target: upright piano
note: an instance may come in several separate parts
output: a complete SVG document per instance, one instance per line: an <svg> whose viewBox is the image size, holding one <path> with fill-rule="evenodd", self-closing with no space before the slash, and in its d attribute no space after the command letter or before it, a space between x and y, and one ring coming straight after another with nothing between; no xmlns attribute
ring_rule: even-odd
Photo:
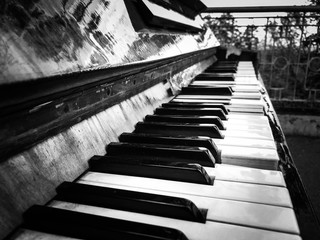
<svg viewBox="0 0 320 240"><path fill-rule="evenodd" d="M166 5L166 1L62 1L58 7L52 3L43 4L35 3L30 6L8 3L8 9L23 9L34 21L28 23L29 29L16 26L13 31L6 30L6 36L14 36L22 29L25 39L8 41L8 52L16 59L3 74L4 83L0 85L2 118L0 165L1 192L0 209L1 238L22 240L33 239L172 239L275 240L300 240L314 222L303 223L312 213L270 99L257 70L256 59L243 55L227 59L219 57L223 51L209 28L202 32L194 15L203 9L201 1L177 1L176 5ZM62 40L71 44L58 49L48 49L59 42L52 34L58 36L60 30ZM7 10L6 16L25 22ZM38 40L39 47L30 49ZM83 42L76 48L76 39ZM30 56L21 48L30 50ZM106 32L105 25L113 29ZM167 28L159 29L164 23ZM34 17L37 12L41 17Z"/></svg>

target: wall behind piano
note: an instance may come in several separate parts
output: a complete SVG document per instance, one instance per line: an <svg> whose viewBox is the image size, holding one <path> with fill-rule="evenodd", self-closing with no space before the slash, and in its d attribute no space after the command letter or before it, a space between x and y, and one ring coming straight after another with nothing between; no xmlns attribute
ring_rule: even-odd
<svg viewBox="0 0 320 240"><path fill-rule="evenodd" d="M169 34L145 32L136 32L132 25L123 0L63 0L59 1L31 0L11 0L9 1L0 1L0 85L33 80L49 76L110 67L142 61L153 60L217 46L218 42L209 29L197 35L179 34ZM40 143L0 163L0 240L21 223L23 212L33 204L44 204L55 195L55 186L66 180L72 181L88 167L87 161L93 154L104 154L106 145L112 141L117 141L119 134L125 131L132 131L136 122L141 120L146 114L152 113L153 109L164 101L168 101L168 84L159 84L121 103L103 111ZM183 84L183 80L190 80L195 74L199 73L214 62L214 57L203 61L171 77L174 88L178 84Z"/></svg>
<svg viewBox="0 0 320 240"><path fill-rule="evenodd" d="M62 0L56 1L34 0L13 0L0 2L0 84L22 81L55 75L126 64L139 61L156 59L216 46L219 44L209 29L198 35L168 34L158 34L147 32L135 32L130 20L125 4L122 0Z"/></svg>

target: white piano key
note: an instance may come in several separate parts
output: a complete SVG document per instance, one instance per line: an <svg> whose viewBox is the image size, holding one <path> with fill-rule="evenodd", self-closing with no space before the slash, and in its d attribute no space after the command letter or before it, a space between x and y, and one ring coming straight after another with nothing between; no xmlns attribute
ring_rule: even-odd
<svg viewBox="0 0 320 240"><path fill-rule="evenodd" d="M235 77L235 82L243 84L253 84L257 83L257 80L255 76L250 76L238 75L236 76Z"/></svg>
<svg viewBox="0 0 320 240"><path fill-rule="evenodd" d="M241 202L241 203L234 201L228 201L228 204L224 199L219 201L215 201L215 203L210 210L213 211L208 212L208 216L211 220L216 221L228 223L232 223L246 226L250 227L254 227L271 230L291 233L296 234L300 234L299 229L295 215L294 210L287 208L277 207L259 204L254 204Z"/></svg>
<svg viewBox="0 0 320 240"><path fill-rule="evenodd" d="M263 109L265 105L264 104L261 100L257 101L258 100L244 100L236 99L232 99L228 101L225 101L229 104L226 104L226 106L230 106L242 108L250 108ZM209 103L221 103L222 101L218 99L210 99L210 96L203 98L200 97L202 96L197 95L197 97L184 97L187 95L180 95L171 101L174 102L190 102ZM191 96L193 95L188 95Z"/></svg>
<svg viewBox="0 0 320 240"><path fill-rule="evenodd" d="M268 127L269 125L268 119L266 118L255 119L254 116L251 120L249 116L238 114L234 114L230 115L227 115L228 119L226 120L222 120L222 123L227 127L233 125L238 125L241 127L240 125L248 125L253 127L254 126L259 126ZM213 116L208 115L204 116L197 116L200 118L206 118L215 117ZM232 117L229 117L230 116Z"/></svg>
<svg viewBox="0 0 320 240"><path fill-rule="evenodd" d="M238 68L243 67L253 67L252 61L239 61L238 64Z"/></svg>
<svg viewBox="0 0 320 240"><path fill-rule="evenodd" d="M223 181L216 180L213 186L209 185L204 185L189 183L148 178L128 176L122 175L93 172L88 171L82 178L83 180L90 181L102 182L119 185L131 186L150 189L160 190L168 192L176 192L191 195L204 196L208 197L225 199L249 202L280 206L292 208L291 200L287 189L286 188L263 185Z"/></svg>
<svg viewBox="0 0 320 240"><path fill-rule="evenodd" d="M254 68L250 67L241 67L243 68L238 68L237 71L238 72L234 75L248 75L253 78L257 79L255 75L255 73ZM253 75L255 76L252 76Z"/></svg>
<svg viewBox="0 0 320 240"><path fill-rule="evenodd" d="M256 76L255 72L250 70L248 71L243 71L240 73L236 72L238 73L235 73L235 79L237 82L237 78L241 78L239 77L250 80L253 79L252 81L253 81L257 79Z"/></svg>
<svg viewBox="0 0 320 240"><path fill-rule="evenodd" d="M218 81L220 80L214 81L197 79L190 84L193 85L206 85L211 86L220 85L231 86L231 87L235 86L248 87L258 89L260 90L260 83L256 81L252 82L248 82L230 81Z"/></svg>
<svg viewBox="0 0 320 240"><path fill-rule="evenodd" d="M196 95L195 94L189 95L185 94L179 95L175 98L178 99L201 99L210 100L210 99L222 101L223 100L227 101L226 100L230 101L230 103L233 103L234 100L249 101L261 101L261 96L257 94L249 93L246 95L241 93L235 92L230 96L226 95L204 95L206 94Z"/></svg>
<svg viewBox="0 0 320 240"><path fill-rule="evenodd" d="M268 140L273 141L274 138L273 137L271 129L269 125L265 125L243 124L236 124L238 125L232 124L226 124L225 127L227 132L230 131L230 132L237 131L242 131L242 132L242 135L239 137L243 137L245 134L243 131L248 132L255 132L260 134L264 134L265 138L268 138Z"/></svg>
<svg viewBox="0 0 320 240"><path fill-rule="evenodd" d="M226 108L231 114L234 113L243 114L247 114L254 115L252 114L264 115L263 109L254 109L242 108L230 107L226 106Z"/></svg>
<svg viewBox="0 0 320 240"><path fill-rule="evenodd" d="M252 99L257 100L261 99L261 94L253 92L241 92L235 91L234 93L233 91L232 98L241 99Z"/></svg>
<svg viewBox="0 0 320 240"><path fill-rule="evenodd" d="M260 94L260 88L256 86L252 85L246 86L248 87L241 85L233 85L235 86L231 86L231 88L233 91L237 93L237 92L242 93L249 93ZM226 84L225 86L227 86Z"/></svg>
<svg viewBox="0 0 320 240"><path fill-rule="evenodd" d="M256 75L254 69L243 69L239 71L238 70L235 74L236 78L238 76L244 76L251 77L256 79Z"/></svg>
<svg viewBox="0 0 320 240"><path fill-rule="evenodd" d="M232 137L245 138L258 139L269 140L273 140L273 137L271 132L269 129L265 130L263 128L259 129L260 128L251 126L249 127L243 127L241 130L241 126L243 126L244 125L239 125L239 129L228 128L225 130L220 130L220 133L224 135L226 137ZM199 126L212 126L212 124L200 123Z"/></svg>
<svg viewBox="0 0 320 240"><path fill-rule="evenodd" d="M249 147L254 148L262 148L275 149L276 151L276 146L273 140L253 139L248 138L232 137L226 137L223 139L212 138L214 142L217 146L219 148L224 145L229 146Z"/></svg>
<svg viewBox="0 0 320 240"><path fill-rule="evenodd" d="M241 166L230 165L221 163L223 164L216 164L214 168L212 167L203 167L207 172L210 178L217 180L237 182L242 183L248 183L265 185L282 187L286 187L282 172L273 170L269 170L259 169Z"/></svg>
<svg viewBox="0 0 320 240"><path fill-rule="evenodd" d="M236 124L231 124L227 121L225 121L226 125L225 123L226 130L236 130L249 131L251 130L256 131L261 130L259 131L267 132L271 134L272 133L271 130L270 126L266 124L265 125L261 124L249 124L251 123L245 124L245 123L240 121Z"/></svg>
<svg viewBox="0 0 320 240"><path fill-rule="evenodd" d="M199 208L208 209L207 216L207 221L214 221L251 227L266 229L297 234L299 234L299 229L293 209L282 207L251 203L228 200L183 194L174 192L175 193L168 193L161 191L149 189L143 189L130 186L124 186L114 185L106 183L86 181L80 179L78 182L83 184L120 189L125 190L135 191L153 194L165 195L175 197L185 198L191 200Z"/></svg>
<svg viewBox="0 0 320 240"><path fill-rule="evenodd" d="M272 131L263 131L263 129L259 130L260 129L229 129L229 128L225 130L220 130L221 133L226 137L232 137L245 138L258 139L269 140L273 140L273 136L271 132Z"/></svg>
<svg viewBox="0 0 320 240"><path fill-rule="evenodd" d="M228 114L229 119L242 119L255 122L260 121L266 121L268 118L266 116L256 115L249 115L251 116L241 114L231 113L233 114Z"/></svg>
<svg viewBox="0 0 320 240"><path fill-rule="evenodd" d="M255 117L256 116L265 116L265 114L262 108L260 109L256 108L240 107L234 107L231 105L225 105L225 106L229 112L228 113L227 115L229 116L234 115L242 115Z"/></svg>
<svg viewBox="0 0 320 240"><path fill-rule="evenodd" d="M206 86L217 86L215 85L230 87L234 90L236 91L238 90L242 90L253 91L258 93L259 92L261 88L259 83L258 82L250 84L246 84L246 83L243 84L238 82L224 81L215 81L201 80L197 80L190 83L191 86L197 85Z"/></svg>
<svg viewBox="0 0 320 240"><path fill-rule="evenodd" d="M251 122L249 119L242 119L230 118L227 120L222 120L222 122L228 130L229 127L233 128L235 126L245 125L254 127L258 127L260 126L265 127L269 127L269 123L268 119L254 120L254 118Z"/></svg>
<svg viewBox="0 0 320 240"><path fill-rule="evenodd" d="M221 239L228 240L235 239L242 240L258 239L271 240L276 239L289 240L300 240L300 237L296 235L271 231L259 229L245 227L229 224L208 221L204 224L200 223L180 220L155 216L118 210L111 209L79 204L75 204L66 202L54 201L50 206L57 208L96 215L119 219L137 222L166 227L172 227L180 230L187 236L189 240L198 240Z"/></svg>
<svg viewBox="0 0 320 240"><path fill-rule="evenodd" d="M237 73L235 73L234 77L235 81L242 81L240 82L246 81L257 82L257 80L258 82L257 77L254 71L255 70L246 69L242 69L244 70L237 71Z"/></svg>
<svg viewBox="0 0 320 240"><path fill-rule="evenodd" d="M250 183L282 187L286 187L286 186L282 172L273 170L267 170L257 169L239 166L230 165L226 164L216 164L214 168L208 167L204 167L207 172L210 176L215 176L215 179L218 180L233 181L246 183Z"/></svg>
<svg viewBox="0 0 320 240"><path fill-rule="evenodd" d="M216 164L214 168L212 167L203 167L206 171L210 178L217 180L228 181L243 183L248 183L265 185L282 187L286 187L282 173L280 171L270 170L259 169L247 167L231 165L221 163L223 164Z"/></svg>
<svg viewBox="0 0 320 240"><path fill-rule="evenodd" d="M272 170L277 170L278 168L279 157L276 150L272 149L264 149L244 147L232 146L222 145L218 147L222 152L221 157L222 163L234 165L250 167L257 168Z"/></svg>
<svg viewBox="0 0 320 240"><path fill-rule="evenodd" d="M246 66L248 67L238 67L237 70L238 70L237 73L240 73L238 72L242 73L246 73L250 72L251 73L255 73L254 68L250 66Z"/></svg>
<svg viewBox="0 0 320 240"><path fill-rule="evenodd" d="M236 85L231 88L234 88L234 90L251 90L249 91L256 90L254 91L259 92L261 88L259 84L249 85L236 84Z"/></svg>
<svg viewBox="0 0 320 240"><path fill-rule="evenodd" d="M236 106L238 107L255 108L260 108L265 106L265 103L261 100L252 100L236 99L231 99L230 101L230 105Z"/></svg>

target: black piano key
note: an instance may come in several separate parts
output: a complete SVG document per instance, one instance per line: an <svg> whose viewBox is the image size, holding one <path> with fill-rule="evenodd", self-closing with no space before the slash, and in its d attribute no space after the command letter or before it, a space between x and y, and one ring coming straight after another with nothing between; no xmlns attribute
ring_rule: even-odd
<svg viewBox="0 0 320 240"><path fill-rule="evenodd" d="M226 105L231 105L231 98L226 98L224 97L220 98L216 96L204 95L178 95L171 100L172 101L177 102L185 101L189 101L193 100L194 101L202 101L207 103L209 101L214 101L214 103L218 103Z"/></svg>
<svg viewBox="0 0 320 240"><path fill-rule="evenodd" d="M206 222L206 209L201 211L193 202L187 199L169 196L154 194L111 188L68 182L64 182L56 189L58 194L55 198L55 200L65 201L75 203L100 207L127 211L147 214L190 221L204 223Z"/></svg>
<svg viewBox="0 0 320 240"><path fill-rule="evenodd" d="M218 108L222 110L226 115L229 113L227 109L224 104L218 103L201 103L193 102L195 103L189 102L184 102L186 103L178 102L171 102L167 103L163 103L162 106L162 107L167 108L177 108L181 107L190 108Z"/></svg>
<svg viewBox="0 0 320 240"><path fill-rule="evenodd" d="M207 136L207 137L223 139L225 137L221 133L216 125L212 124L206 124L204 125L193 123L159 122L138 122L135 127L134 133L153 133L166 134L170 136Z"/></svg>
<svg viewBox="0 0 320 240"><path fill-rule="evenodd" d="M206 124L213 124L217 126L219 130L225 130L226 128L220 118L216 116L199 116L195 115L193 116L173 115L146 115L144 119L145 122L159 122L178 123L187 123Z"/></svg>
<svg viewBox="0 0 320 240"><path fill-rule="evenodd" d="M217 147L211 138L207 137L187 137L177 136L175 137L171 136L167 136L164 134L154 134L134 133L122 133L119 137L119 141L122 142L139 143L143 143L160 144L172 146L176 145L187 146L203 147L208 149L214 157L217 163L221 163L221 152Z"/></svg>
<svg viewBox="0 0 320 240"><path fill-rule="evenodd" d="M23 227L28 229L75 238L86 239L115 239L138 240L187 240L188 238L180 231L176 229L152 225L117 219L67 210L35 205L28 209L24 214L24 222Z"/></svg>
<svg viewBox="0 0 320 240"><path fill-rule="evenodd" d="M229 87L222 86L224 87L214 86L210 87L206 86L197 86L191 85L187 87L183 87L181 90L180 95L213 95L218 96L216 95L227 96L232 96L233 90Z"/></svg>
<svg viewBox="0 0 320 240"><path fill-rule="evenodd" d="M233 68L237 69L238 68L238 64L236 63L231 63L227 62L229 63L226 62L222 63L219 61L215 63L208 67L207 69L218 68Z"/></svg>
<svg viewBox="0 0 320 240"><path fill-rule="evenodd" d="M232 98L241 99L259 99L262 97L261 96L260 92L245 92L247 91L241 92L234 92L233 88L228 86L229 87L221 86L219 90L214 90L219 87L215 87L200 85L190 85L189 87L183 88L180 94L180 96L187 95L205 95L212 96L216 98L221 98L225 96L227 97L232 95ZM224 89L226 90L221 90ZM229 92L226 91L228 90Z"/></svg>
<svg viewBox="0 0 320 240"><path fill-rule="evenodd" d="M220 60L216 62L207 68L208 69L213 68L217 66L226 66L233 67L237 68L238 66L238 62L236 61L222 61Z"/></svg>
<svg viewBox="0 0 320 240"><path fill-rule="evenodd" d="M238 112L255 113L260 114L264 114L264 109L262 105L259 107L258 105L245 108L243 108L226 104L218 103L213 102L213 103L198 99L197 100L187 99L174 99L169 102L170 103L164 104L161 105L168 107L182 106L187 107L193 108L192 107L196 108L197 107L202 108L200 107L208 108L215 107L216 104L218 108L220 105L224 106L228 114L231 112L235 113ZM225 111L222 106L221 108L224 112Z"/></svg>
<svg viewBox="0 0 320 240"><path fill-rule="evenodd" d="M232 62L221 62L219 61L215 63L208 67L207 69L219 67L229 67L238 68L238 63Z"/></svg>
<svg viewBox="0 0 320 240"><path fill-rule="evenodd" d="M195 77L194 81L199 80L197 79L202 80L223 81L234 81L235 79L235 77L233 73L202 73Z"/></svg>
<svg viewBox="0 0 320 240"><path fill-rule="evenodd" d="M227 117L223 110L219 108L190 108L186 107L170 108L158 107L160 108L155 109L154 113L160 115L189 115L208 116L217 116L222 120L227 120Z"/></svg>
<svg viewBox="0 0 320 240"><path fill-rule="evenodd" d="M236 91L233 89L237 86L236 85L235 83L227 84L213 84L215 85L211 84L212 85L208 84L198 84L199 82L198 80L195 84L194 82L193 84L188 86L188 88L196 88L196 89L200 88L207 89L219 87L224 88L229 88L231 92L231 93L235 93Z"/></svg>
<svg viewBox="0 0 320 240"><path fill-rule="evenodd" d="M250 94L254 94L261 95L260 91L257 89L240 89L236 86L238 85L227 84L223 84L219 83L221 84L216 84L214 87L220 86L222 88L229 88L231 91L233 99L234 98L236 98L237 94L246 94L244 93ZM199 81L187 87L191 89L190 91L194 89L196 93L195 94L201 94L210 95L211 90L212 86L208 84L205 85L201 84L196 84L200 82L201 81ZM202 90L202 94L201 92ZM198 90L198 93L197 92Z"/></svg>
<svg viewBox="0 0 320 240"><path fill-rule="evenodd" d="M135 176L150 178L154 178L175 181L194 183L198 184L213 185L214 180L210 177L202 166L198 164L181 162L175 162L171 159L159 160L150 158L150 161L147 156L140 157L124 155L116 157L112 156L94 156L89 160L90 170L97 172Z"/></svg>
<svg viewBox="0 0 320 240"><path fill-rule="evenodd" d="M205 70L205 72L212 73L237 73L237 68L228 66L216 66Z"/></svg>
<svg viewBox="0 0 320 240"><path fill-rule="evenodd" d="M195 163L201 164L203 166L214 167L215 159L208 149L199 147L176 146L172 146L157 144L121 143L113 142L108 144L106 148L107 152L107 156L133 156L138 157L141 159L149 159L153 160L178 162Z"/></svg>

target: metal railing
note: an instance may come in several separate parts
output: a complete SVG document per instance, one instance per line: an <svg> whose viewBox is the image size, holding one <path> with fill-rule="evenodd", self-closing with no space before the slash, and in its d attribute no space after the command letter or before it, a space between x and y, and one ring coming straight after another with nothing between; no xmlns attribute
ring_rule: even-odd
<svg viewBox="0 0 320 240"><path fill-rule="evenodd" d="M303 101L308 102L320 102L320 16L318 12L293 12L291 13L237 13L233 14L227 13L220 14L214 13L202 13L202 17L213 31L220 42L222 46L228 47L232 46L241 49L245 49L258 51L259 61L259 71L272 100L286 100L299 102Z"/></svg>

